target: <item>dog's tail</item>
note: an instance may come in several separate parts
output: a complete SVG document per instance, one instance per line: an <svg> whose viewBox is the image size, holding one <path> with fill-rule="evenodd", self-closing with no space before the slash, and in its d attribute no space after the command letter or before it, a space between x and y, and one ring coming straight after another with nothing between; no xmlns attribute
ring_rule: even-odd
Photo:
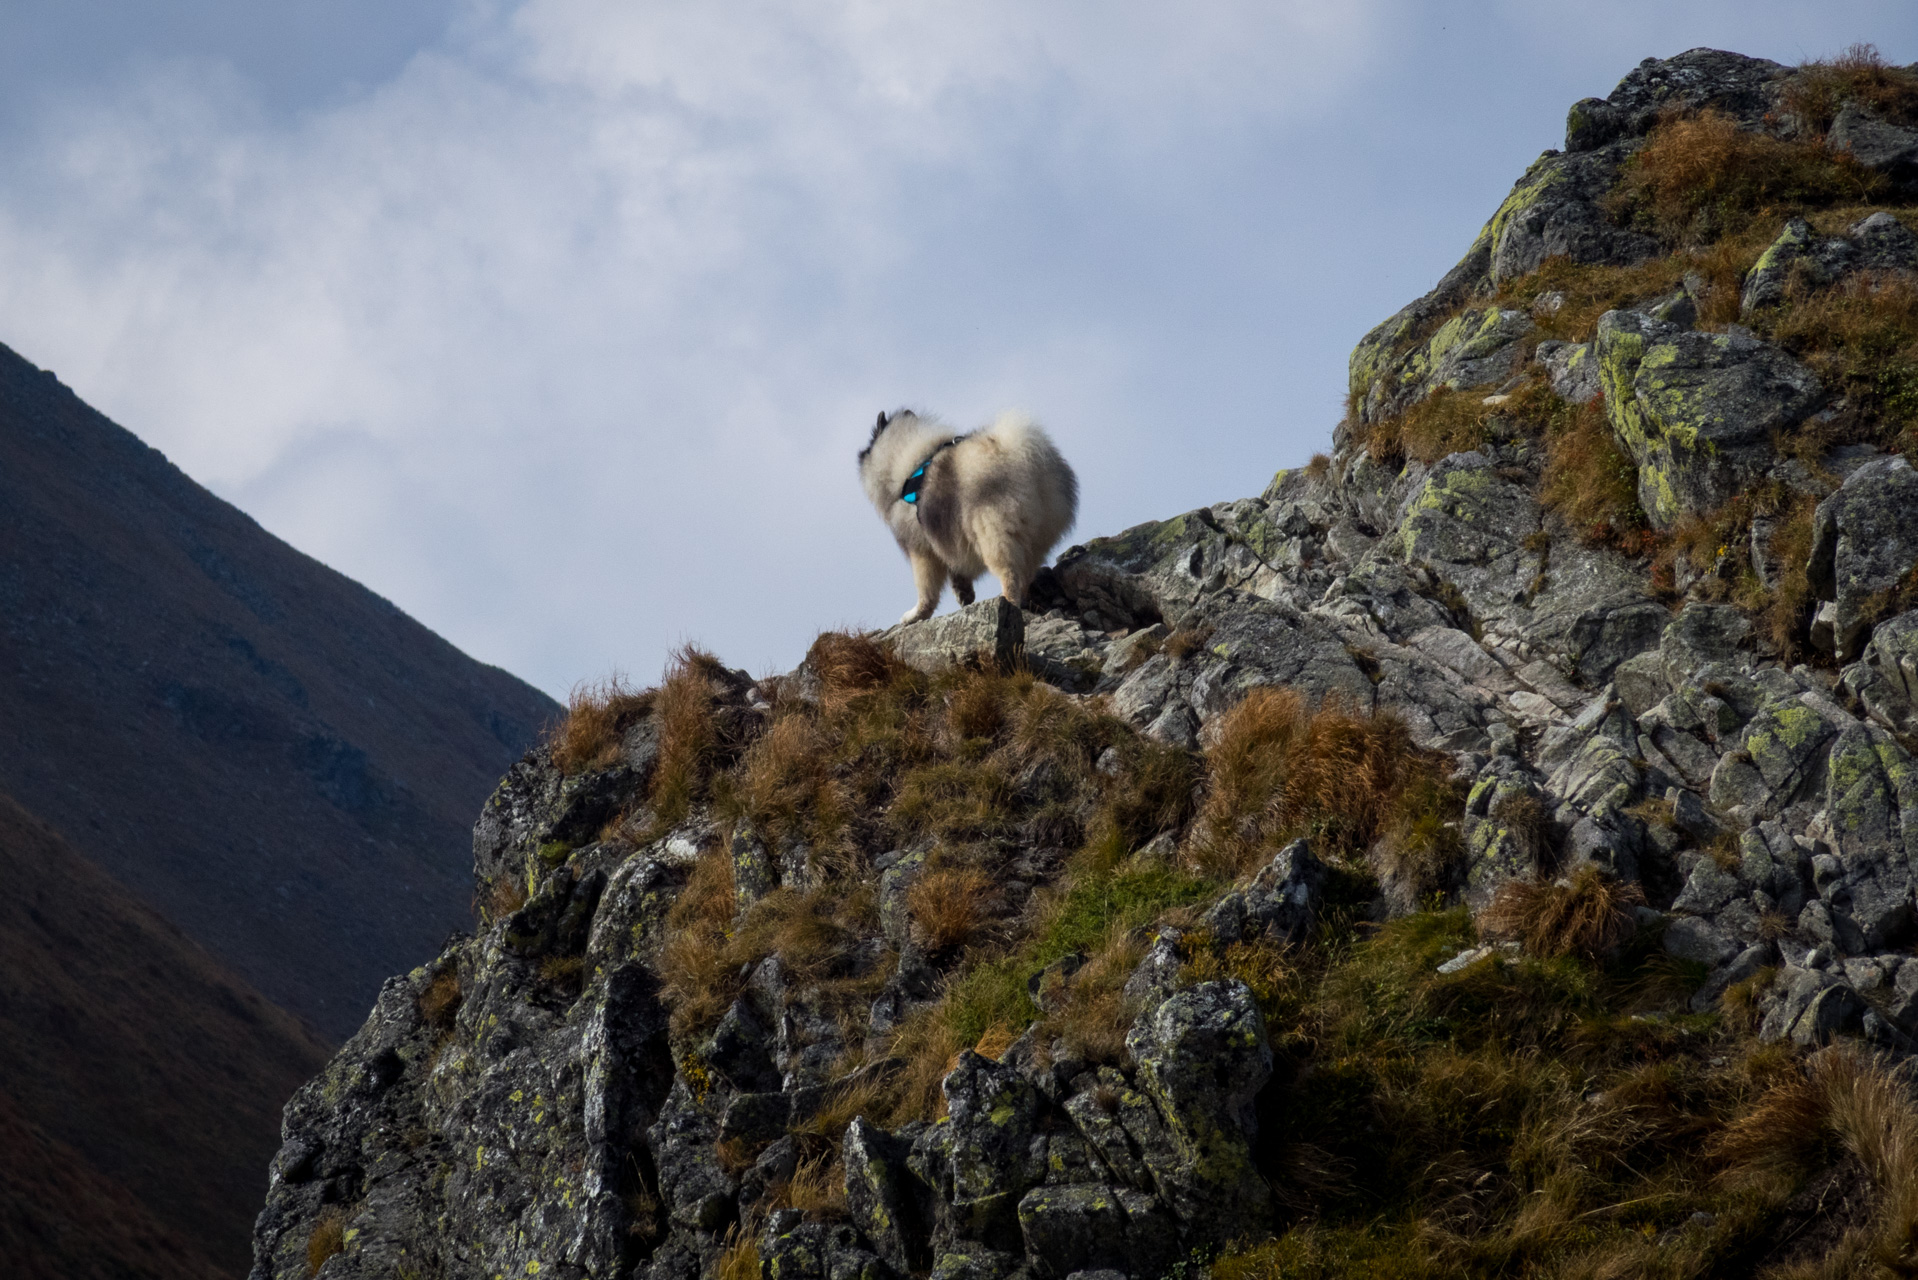
<svg viewBox="0 0 1918 1280"><path fill-rule="evenodd" d="M1058 532L1062 533L1076 523L1078 495L1077 476L1042 427L1027 414L1016 411L1004 411L978 434L993 442L1007 458L1017 460L1048 488L1058 516L1062 517Z"/></svg>

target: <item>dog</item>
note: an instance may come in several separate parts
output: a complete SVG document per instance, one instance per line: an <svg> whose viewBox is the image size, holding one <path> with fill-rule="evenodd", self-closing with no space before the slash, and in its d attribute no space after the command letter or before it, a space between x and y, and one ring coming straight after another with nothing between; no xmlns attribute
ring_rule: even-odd
<svg viewBox="0 0 1918 1280"><path fill-rule="evenodd" d="M1076 476L1042 428L1022 414L1003 413L982 430L958 436L937 422L905 410L879 414L868 445L858 454L861 485L910 562L918 594L917 603L901 617L904 624L932 616L948 579L962 607L974 601L973 580L989 569L999 580L1004 598L1021 607L1039 566L1076 519L1078 489Z"/></svg>

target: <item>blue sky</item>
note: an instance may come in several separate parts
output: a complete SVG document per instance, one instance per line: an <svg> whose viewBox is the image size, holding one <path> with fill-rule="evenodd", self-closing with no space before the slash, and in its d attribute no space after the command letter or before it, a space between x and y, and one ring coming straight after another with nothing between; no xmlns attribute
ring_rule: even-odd
<svg viewBox="0 0 1918 1280"><path fill-rule="evenodd" d="M1082 477L1081 538L1249 493L1329 443L1353 342L1451 266L1527 162L1560 142L1566 107L1608 89L1639 60L1706 44L1794 63L1870 40L1895 62L1918 61L1918 7L1888 2L1523 4L1253 3L632 3L627 0L172 0L10 0L0 62L0 336L280 536L384 594L461 646L554 692L616 670L649 681L673 644L692 639L757 672L790 668L820 628L890 623L912 600L907 570L855 485L852 460L878 408L911 405L967 427L1014 406L1047 423Z"/></svg>

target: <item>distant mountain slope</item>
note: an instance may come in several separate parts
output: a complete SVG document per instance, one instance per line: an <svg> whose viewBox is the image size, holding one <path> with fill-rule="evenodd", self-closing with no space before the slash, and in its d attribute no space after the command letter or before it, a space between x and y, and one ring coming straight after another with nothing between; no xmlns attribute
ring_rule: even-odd
<svg viewBox="0 0 1918 1280"><path fill-rule="evenodd" d="M0 1256L6 1276L192 1278L245 1271L251 1224L278 1138L281 1103L324 1060L326 1049L315 1034L239 980L9 798L0 797L0 1002Z"/></svg>
<svg viewBox="0 0 1918 1280"><path fill-rule="evenodd" d="M274 999L337 1038L359 1024L382 978L431 956L447 932L468 922L469 828L496 777L522 753L558 706L510 674L474 661L373 593L287 546L86 405L54 378L0 346L0 786L62 830L89 856Z"/></svg>

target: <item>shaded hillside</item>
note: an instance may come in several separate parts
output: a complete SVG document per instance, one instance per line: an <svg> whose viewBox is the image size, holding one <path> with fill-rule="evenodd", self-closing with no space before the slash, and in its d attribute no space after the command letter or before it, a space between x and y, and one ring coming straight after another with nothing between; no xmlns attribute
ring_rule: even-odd
<svg viewBox="0 0 1918 1280"><path fill-rule="evenodd" d="M89 856L278 1002L338 1037L356 1025L384 975L413 966L468 917L467 830L490 786L559 708L508 673L473 661L381 598L282 543L77 398L55 378L0 347L0 785L68 834Z"/></svg>
<svg viewBox="0 0 1918 1280"><path fill-rule="evenodd" d="M0 797L0 1012L0 1242L7 1276L199 1276L242 1271L265 1163L277 1146L280 1104L325 1057L325 1046L311 1031L242 982L11 800Z"/></svg>

